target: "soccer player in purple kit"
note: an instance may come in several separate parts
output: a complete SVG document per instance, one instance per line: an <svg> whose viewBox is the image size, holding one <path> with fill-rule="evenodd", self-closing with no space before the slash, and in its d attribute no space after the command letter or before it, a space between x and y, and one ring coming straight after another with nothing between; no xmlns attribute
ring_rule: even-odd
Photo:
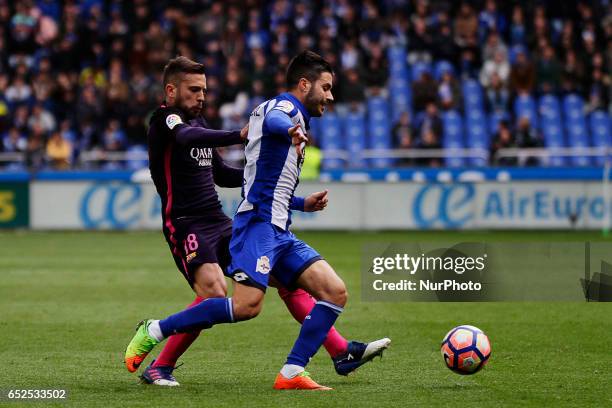
<svg viewBox="0 0 612 408"><path fill-rule="evenodd" d="M247 135L247 127L234 132L211 130L201 116L206 90L206 80L203 66L183 56L170 61L164 71L163 81L166 99L164 103L153 115L149 132L149 153L151 174L162 201L163 231L178 268L197 294L196 300L188 307L194 307L207 298L224 297L227 289L222 271L230 261L228 246L231 235L232 222L222 211L214 186L238 187L243 185L243 170L227 166L214 148L242 143ZM337 373L346 375L381 353L388 345L388 339L383 339L370 343L348 342L332 327L327 335L324 345L332 357ZM171 336L160 356L146 369L141 377L145 383L174 386L179 384L172 374L176 361L197 337L202 326L186 328L179 333ZM279 286L279 293L296 320L302 322L315 304L314 299L300 288L292 291ZM135 372L147 355L128 348L125 361L129 372ZM325 191L306 197L306 210L315 211L323 209L327 202ZM294 141L297 145L306 139L298 134Z"/></svg>

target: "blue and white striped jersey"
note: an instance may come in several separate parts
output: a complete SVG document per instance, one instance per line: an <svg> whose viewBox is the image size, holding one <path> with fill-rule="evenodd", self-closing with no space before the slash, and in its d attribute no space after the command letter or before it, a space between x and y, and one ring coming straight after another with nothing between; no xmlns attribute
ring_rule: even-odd
<svg viewBox="0 0 612 408"><path fill-rule="evenodd" d="M303 160L298 157L287 130L299 122L305 133L309 126L310 115L299 100L289 93L284 93L257 106L252 113L249 121L248 142L245 151L246 161L242 194L243 200L238 209L237 215L251 210L259 218L271 223L284 230L288 228L291 222L291 209L304 211L304 198L294 197Z"/></svg>

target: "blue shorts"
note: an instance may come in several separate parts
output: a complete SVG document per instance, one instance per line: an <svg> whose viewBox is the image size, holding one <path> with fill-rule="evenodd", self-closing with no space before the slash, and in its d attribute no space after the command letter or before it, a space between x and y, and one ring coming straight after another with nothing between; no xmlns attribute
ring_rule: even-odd
<svg viewBox="0 0 612 408"><path fill-rule="evenodd" d="M294 289L296 281L304 270L317 261L323 259L316 251L299 239L291 232L280 228L270 223L257 218L250 212L237 214L234 219L233 230L230 246L231 262L225 273L234 280L243 284L256 287L264 291L268 286L269 276L271 275L287 288Z"/></svg>

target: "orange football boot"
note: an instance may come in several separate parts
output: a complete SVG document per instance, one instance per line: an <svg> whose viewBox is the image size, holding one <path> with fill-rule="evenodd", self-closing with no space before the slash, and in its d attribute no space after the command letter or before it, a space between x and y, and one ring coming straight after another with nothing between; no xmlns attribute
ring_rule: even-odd
<svg viewBox="0 0 612 408"><path fill-rule="evenodd" d="M294 377L289 379L278 373L273 388L279 390L286 390L290 389L299 390L317 390L321 391L332 390L332 388L320 385L310 378L309 373L304 371Z"/></svg>

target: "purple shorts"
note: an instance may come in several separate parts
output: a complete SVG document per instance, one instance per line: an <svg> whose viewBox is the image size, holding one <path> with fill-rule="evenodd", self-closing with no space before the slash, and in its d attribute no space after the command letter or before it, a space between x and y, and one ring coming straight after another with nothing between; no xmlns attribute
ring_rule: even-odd
<svg viewBox="0 0 612 408"><path fill-rule="evenodd" d="M194 283L194 274L198 267L205 263L218 263L224 273L231 260L229 249L229 244L232 232L232 221L228 219L212 221L201 217L179 217L165 222L164 233L177 267L192 287Z"/></svg>

